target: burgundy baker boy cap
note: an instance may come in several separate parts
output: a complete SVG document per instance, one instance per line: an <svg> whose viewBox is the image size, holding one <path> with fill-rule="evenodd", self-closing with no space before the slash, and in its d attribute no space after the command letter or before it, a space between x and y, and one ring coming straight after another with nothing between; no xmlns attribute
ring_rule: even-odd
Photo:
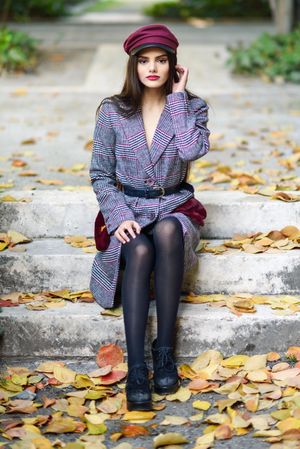
<svg viewBox="0 0 300 449"><path fill-rule="evenodd" d="M176 37L165 25L161 24L149 24L151 25L146 25L139 28L128 36L126 40L124 41L123 46L126 53L131 55L135 54L140 50L144 48L153 47L157 46L162 48L175 54L179 43Z"/></svg>

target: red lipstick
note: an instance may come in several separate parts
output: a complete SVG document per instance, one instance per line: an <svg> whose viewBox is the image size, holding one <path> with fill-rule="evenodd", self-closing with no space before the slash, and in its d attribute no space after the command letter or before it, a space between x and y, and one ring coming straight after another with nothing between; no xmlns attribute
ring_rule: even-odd
<svg viewBox="0 0 300 449"><path fill-rule="evenodd" d="M160 78L161 77L157 76L151 75L153 76L147 76L147 79L152 80L156 80Z"/></svg>

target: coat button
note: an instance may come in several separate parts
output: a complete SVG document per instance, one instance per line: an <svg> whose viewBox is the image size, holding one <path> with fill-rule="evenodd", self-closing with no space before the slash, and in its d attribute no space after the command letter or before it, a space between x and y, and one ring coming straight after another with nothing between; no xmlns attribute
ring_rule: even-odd
<svg viewBox="0 0 300 449"><path fill-rule="evenodd" d="M154 179L150 178L146 179L144 182L146 183L144 184L150 185L150 186L154 184Z"/></svg>

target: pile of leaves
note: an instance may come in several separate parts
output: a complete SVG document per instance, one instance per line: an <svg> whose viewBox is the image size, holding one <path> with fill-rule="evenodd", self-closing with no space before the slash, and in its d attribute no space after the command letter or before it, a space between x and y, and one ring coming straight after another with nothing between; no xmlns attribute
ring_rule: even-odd
<svg viewBox="0 0 300 449"><path fill-rule="evenodd" d="M0 75L4 72L10 72L14 71L23 72L30 72L34 70L38 62L39 53L37 45L39 41L38 39L32 37L26 33L10 29L6 27L2 27L0 30Z"/></svg>
<svg viewBox="0 0 300 449"><path fill-rule="evenodd" d="M243 43L239 43L236 47L232 46L227 46L230 56L225 64L231 67L233 72L240 74L257 75L268 81L289 81L295 83L300 83L300 26L290 33L284 34L271 35L265 32L248 47L245 47Z"/></svg>
<svg viewBox="0 0 300 449"><path fill-rule="evenodd" d="M274 230L262 233L263 232L250 233L243 235L237 234L233 236L232 240L227 240L221 245L213 247L207 247L211 242L202 240L197 250L199 252L207 252L215 254L222 254L230 248L253 254L265 252L269 253L274 252L278 252L278 250L290 250L300 248L300 230L295 226L287 226L278 231L279 230Z"/></svg>
<svg viewBox="0 0 300 449"><path fill-rule="evenodd" d="M32 241L33 240L25 236L17 231L13 230L9 230L5 233L4 232L0 233L0 251L7 249L11 251L20 252L24 252L25 248L21 246L20 247L16 247L16 245L24 243L28 243Z"/></svg>
<svg viewBox="0 0 300 449"><path fill-rule="evenodd" d="M78 235L68 235L64 237L64 241L69 244L73 247L82 248L84 252L89 253L96 253L97 251L95 244L95 240L92 238L87 238L86 236Z"/></svg>
<svg viewBox="0 0 300 449"><path fill-rule="evenodd" d="M74 303L79 302L95 302L91 292L88 290L75 291L73 292L67 289L51 291L46 291L35 293L31 293L13 292L0 295L0 305L3 307L15 307L22 304L26 304L26 308L33 310L43 310L63 307L67 301Z"/></svg>
<svg viewBox="0 0 300 449"><path fill-rule="evenodd" d="M267 305L274 309L280 309L274 314L278 315L285 316L294 314L300 312L300 295L261 295L246 293L238 293L229 295L225 294L207 294L199 295L191 292L183 298L183 302L194 304L204 304L206 303L214 307L227 307L231 312L237 316L240 316L244 313L254 313L257 311L255 305Z"/></svg>
<svg viewBox="0 0 300 449"><path fill-rule="evenodd" d="M265 442L274 443L270 448L279 449L296 448L300 438L299 418L300 402L300 347L289 347L286 353L286 360L281 360L280 354L273 352L251 356L239 354L224 358L218 350L208 350L197 356L191 364L181 364L178 370L183 383L176 393L162 396L152 393L153 409L149 411L128 411L124 389L127 370L122 349L118 345L111 343L99 348L96 358L98 368L88 373L78 373L61 361L48 361L41 363L33 370L20 366L8 366L0 376L0 430L3 443L11 448L25 449L52 449L58 447L69 449L106 449L105 442L109 443L139 437L146 441L152 440L153 448L194 442L194 449L212 449L215 442L249 434ZM171 403L177 403L177 411L189 402L195 413L161 416L161 412ZM213 403L205 398L207 393L219 394L223 396ZM73 442L64 444L64 433L74 436ZM179 426L179 432L165 431L166 426ZM190 431L195 429L199 436L193 442ZM118 444L115 448L131 449L131 445ZM268 413L258 413L274 407L278 408ZM60 435L55 440L50 435ZM16 438L19 444L12 443ZM117 422L113 429L111 424Z"/></svg>

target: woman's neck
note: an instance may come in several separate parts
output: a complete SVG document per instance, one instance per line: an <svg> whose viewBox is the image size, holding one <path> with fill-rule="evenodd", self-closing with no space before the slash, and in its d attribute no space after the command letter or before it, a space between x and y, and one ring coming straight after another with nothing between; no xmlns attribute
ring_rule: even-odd
<svg viewBox="0 0 300 449"><path fill-rule="evenodd" d="M154 106L164 105L166 100L165 92L159 89L149 89L145 88L143 93L142 102L141 102L143 106L147 105L149 107Z"/></svg>

